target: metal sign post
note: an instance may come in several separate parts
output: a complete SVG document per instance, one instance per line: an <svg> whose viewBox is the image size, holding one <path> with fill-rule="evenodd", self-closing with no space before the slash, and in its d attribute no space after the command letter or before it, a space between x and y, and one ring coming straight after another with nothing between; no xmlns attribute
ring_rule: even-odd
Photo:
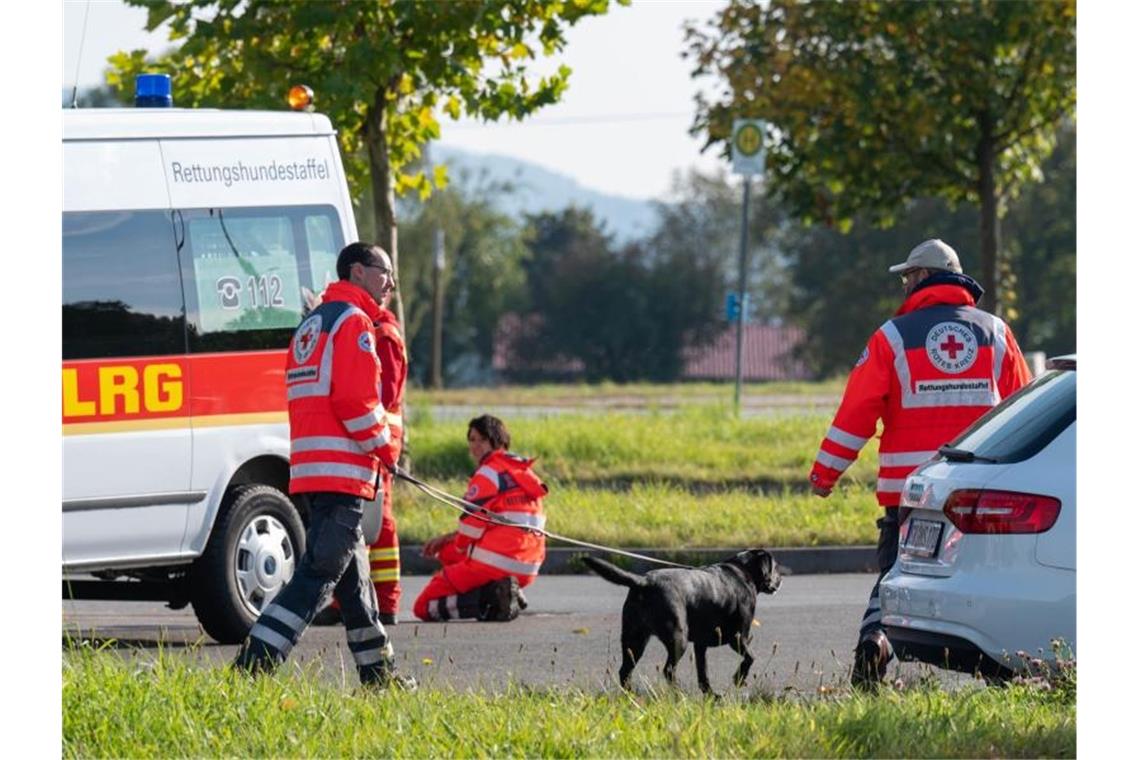
<svg viewBox="0 0 1140 760"><path fill-rule="evenodd" d="M442 388L442 345L443 323L443 272L445 264L444 230L441 228L436 230L434 251L433 282L433 316L431 388L436 389Z"/></svg>
<svg viewBox="0 0 1140 760"><path fill-rule="evenodd" d="M749 230L748 219L751 179L753 175L761 174L764 167L763 136L763 121L739 119L733 123L732 155L734 172L743 175L741 242L738 265L738 287L737 300L734 407L738 419L741 411L741 390L743 375L743 326L746 316L747 255L749 242Z"/></svg>

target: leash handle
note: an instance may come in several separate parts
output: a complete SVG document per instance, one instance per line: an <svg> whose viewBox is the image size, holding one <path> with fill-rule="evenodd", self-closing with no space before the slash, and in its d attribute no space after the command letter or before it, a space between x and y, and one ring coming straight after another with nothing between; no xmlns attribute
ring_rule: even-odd
<svg viewBox="0 0 1140 760"><path fill-rule="evenodd" d="M395 465L392 469L394 475L414 485L430 497L464 513L491 523L538 533L552 539L584 547L621 555L657 564L693 570L692 566L672 562L625 550L570 538L541 529L519 524L499 517L484 508L435 488L404 471Z"/></svg>

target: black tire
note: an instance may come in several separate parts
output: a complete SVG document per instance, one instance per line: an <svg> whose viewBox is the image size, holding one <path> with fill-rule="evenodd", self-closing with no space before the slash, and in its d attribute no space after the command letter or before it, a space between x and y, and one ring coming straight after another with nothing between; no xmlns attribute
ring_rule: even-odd
<svg viewBox="0 0 1140 760"><path fill-rule="evenodd" d="M243 641L260 612L291 578L305 548L305 531L296 508L286 495L268 485L246 485L233 488L225 497L204 552L193 564L190 580L190 599L197 617L206 633L221 644L237 644Z"/></svg>

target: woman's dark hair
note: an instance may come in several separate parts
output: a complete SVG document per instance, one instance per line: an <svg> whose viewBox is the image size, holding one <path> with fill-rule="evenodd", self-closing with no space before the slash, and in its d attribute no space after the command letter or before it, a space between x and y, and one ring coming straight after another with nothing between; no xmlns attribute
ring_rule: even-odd
<svg viewBox="0 0 1140 760"><path fill-rule="evenodd" d="M486 414L473 419L469 422L468 431L474 430L491 443L493 450L501 449L506 450L510 448L510 435L504 422L496 417Z"/></svg>

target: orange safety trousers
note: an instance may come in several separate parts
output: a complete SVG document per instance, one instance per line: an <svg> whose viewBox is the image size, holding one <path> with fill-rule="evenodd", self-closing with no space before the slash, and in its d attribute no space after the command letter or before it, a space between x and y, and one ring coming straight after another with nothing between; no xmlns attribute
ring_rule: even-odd
<svg viewBox="0 0 1140 760"><path fill-rule="evenodd" d="M396 614L399 609L401 590L399 579L400 575L399 546L396 522L393 515L392 498L393 475L384 469L382 473L383 483L382 518L380 534L369 550L370 576L375 588L379 611L383 614Z"/></svg>
<svg viewBox="0 0 1140 760"><path fill-rule="evenodd" d="M416 599L413 608L414 615L421 620L431 620L428 607L432 601L446 597L460 595L487 584L512 575L517 579L520 588L530 585L537 576L511 573L469 558L465 550L458 549L453 541L445 545L436 558L444 565L435 573Z"/></svg>

